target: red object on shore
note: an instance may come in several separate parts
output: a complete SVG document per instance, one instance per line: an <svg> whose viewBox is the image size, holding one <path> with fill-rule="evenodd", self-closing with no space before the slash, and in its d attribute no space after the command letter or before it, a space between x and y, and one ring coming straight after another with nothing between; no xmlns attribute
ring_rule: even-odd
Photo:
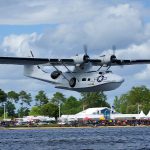
<svg viewBox="0 0 150 150"><path fill-rule="evenodd" d="M92 118L86 117L82 120L86 121L93 120L91 119Z"/></svg>

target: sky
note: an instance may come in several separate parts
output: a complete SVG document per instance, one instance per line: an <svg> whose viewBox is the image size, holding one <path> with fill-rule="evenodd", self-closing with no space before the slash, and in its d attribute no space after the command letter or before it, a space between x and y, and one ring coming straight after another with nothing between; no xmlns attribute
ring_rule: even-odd
<svg viewBox="0 0 150 150"><path fill-rule="evenodd" d="M99 58L103 53L108 54L112 53L112 45L116 45L116 57L122 59L150 59L150 2L147 0L143 1L133 0L134 1L126 0L75 0L30 0L22 1L18 0L0 0L0 56L14 56L23 57L31 55L29 52L31 49L36 57L53 58L69 58L79 53L83 54L83 45L87 44L88 50L88 55ZM40 81L27 78L23 76L23 66L0 65L0 88L7 92L13 90L17 92L24 90L34 95L40 90L44 90L50 98L56 92L62 92L67 97L72 95L79 98L80 94L76 92L55 89L53 85ZM112 67L111 70L115 73L124 77L125 81L120 88L113 91L105 92L108 98L108 102L112 104L115 96L119 96L128 91L134 86L139 86L144 85L150 88L150 65L138 65L134 66Z"/></svg>

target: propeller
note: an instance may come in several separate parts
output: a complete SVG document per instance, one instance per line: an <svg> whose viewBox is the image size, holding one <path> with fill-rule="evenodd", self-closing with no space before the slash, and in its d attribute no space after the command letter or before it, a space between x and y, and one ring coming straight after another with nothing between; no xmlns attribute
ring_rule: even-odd
<svg viewBox="0 0 150 150"><path fill-rule="evenodd" d="M116 46L114 45L112 46L113 54L114 56L116 51Z"/></svg>
<svg viewBox="0 0 150 150"><path fill-rule="evenodd" d="M113 54L112 56L111 54L111 63L117 63L118 65L122 65L122 62L119 58L118 60L115 54L116 52L116 46L114 45L112 46Z"/></svg>
<svg viewBox="0 0 150 150"><path fill-rule="evenodd" d="M84 45L84 52L86 56L87 54L87 45Z"/></svg>
<svg viewBox="0 0 150 150"><path fill-rule="evenodd" d="M87 53L87 45L84 45L84 53L85 53L83 57L84 62L87 63L89 62L90 58Z"/></svg>

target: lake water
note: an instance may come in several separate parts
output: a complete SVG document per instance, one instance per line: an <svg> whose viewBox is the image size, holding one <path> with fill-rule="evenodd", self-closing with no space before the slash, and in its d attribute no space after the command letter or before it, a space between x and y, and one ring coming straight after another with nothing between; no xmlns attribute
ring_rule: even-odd
<svg viewBox="0 0 150 150"><path fill-rule="evenodd" d="M42 129L22 130L0 130L0 150L150 150L150 127L144 127L114 128L109 128L105 127L107 128L77 128L69 129L71 128L59 129Z"/></svg>

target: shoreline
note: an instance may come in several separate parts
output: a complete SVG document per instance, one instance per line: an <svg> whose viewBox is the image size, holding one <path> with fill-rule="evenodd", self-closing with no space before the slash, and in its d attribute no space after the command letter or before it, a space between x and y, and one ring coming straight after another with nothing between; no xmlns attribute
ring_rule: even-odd
<svg viewBox="0 0 150 150"><path fill-rule="evenodd" d="M88 128L86 129L91 128L133 128L137 127L135 128L145 127L149 128L150 126L146 126L142 125L144 126L102 126L94 127L96 126L93 127L89 126L85 126L81 127L83 126L79 127L0 127L0 130L31 130L35 129L36 130L51 129L84 129Z"/></svg>

